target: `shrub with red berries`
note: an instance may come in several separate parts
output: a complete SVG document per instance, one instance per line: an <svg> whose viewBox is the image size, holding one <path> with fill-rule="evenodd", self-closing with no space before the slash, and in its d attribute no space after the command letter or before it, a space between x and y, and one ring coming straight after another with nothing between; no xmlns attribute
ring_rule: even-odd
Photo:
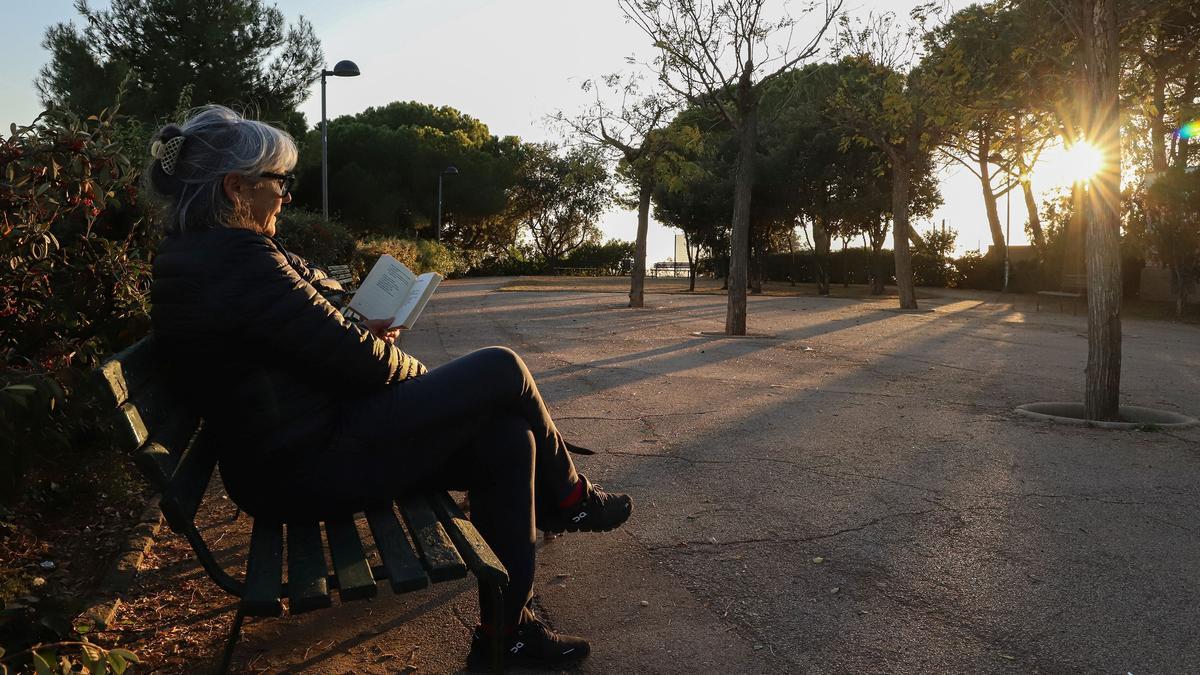
<svg viewBox="0 0 1200 675"><path fill-rule="evenodd" d="M148 324L149 234L136 208L138 169L122 154L114 111L82 119L63 111L47 111L28 126L10 125L8 136L0 132L0 380L5 372L50 370L57 377L72 366L93 366L100 357L144 334Z"/></svg>

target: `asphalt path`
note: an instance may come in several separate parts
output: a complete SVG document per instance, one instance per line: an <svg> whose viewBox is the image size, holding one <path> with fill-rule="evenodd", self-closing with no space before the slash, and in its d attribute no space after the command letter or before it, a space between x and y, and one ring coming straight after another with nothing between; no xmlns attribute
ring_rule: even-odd
<svg viewBox="0 0 1200 675"><path fill-rule="evenodd" d="M648 295L645 309L629 309L619 293L503 292L504 279L446 281L403 346L432 366L490 344L509 345L526 359L566 436L601 453L577 462L593 482L634 495L635 515L622 530L602 535L566 535L541 545L537 605L556 628L592 638L595 650L580 672L911 673L1200 673L1200 430L1115 432L1035 422L1012 413L1021 402L1082 400L1087 319L990 294L940 292L917 312L896 312L894 303L805 297L750 298L749 325L756 338L724 339L698 334L724 328L724 296ZM405 654L420 672L451 672L462 663L475 596L467 583L303 616L298 627L247 629L248 650L271 667L336 672L385 672L397 661L371 661L371 654ZM1125 320L1122 402L1200 416L1200 328L1166 322Z"/></svg>

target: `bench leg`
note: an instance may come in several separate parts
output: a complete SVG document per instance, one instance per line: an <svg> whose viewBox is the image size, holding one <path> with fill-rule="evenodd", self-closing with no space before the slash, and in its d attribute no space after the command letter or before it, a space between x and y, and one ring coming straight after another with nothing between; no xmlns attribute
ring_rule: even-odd
<svg viewBox="0 0 1200 675"><path fill-rule="evenodd" d="M491 642L491 664L493 673L504 673L504 659L505 649L504 640L505 626L499 626L497 630L492 631ZM504 608L503 590L498 584L485 584L481 581L481 586L490 598L492 607Z"/></svg>
<svg viewBox="0 0 1200 675"><path fill-rule="evenodd" d="M228 673L233 653L240 636L244 615L240 607L236 613L232 628L223 651L222 660L218 672L221 675Z"/></svg>

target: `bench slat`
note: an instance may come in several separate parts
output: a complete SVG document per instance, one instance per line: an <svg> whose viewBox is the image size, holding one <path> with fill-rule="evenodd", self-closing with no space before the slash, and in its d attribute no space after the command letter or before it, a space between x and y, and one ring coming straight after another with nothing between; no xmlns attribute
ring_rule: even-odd
<svg viewBox="0 0 1200 675"><path fill-rule="evenodd" d="M466 576L466 568L460 555L454 547L443 526L439 521L423 495L415 495L403 499L400 504L402 513L425 566L431 579L436 582L460 578Z"/></svg>
<svg viewBox="0 0 1200 675"><path fill-rule="evenodd" d="M281 523L256 518L253 526L246 570L245 590L241 602L241 607L244 613L251 616L266 616L277 617L282 614L283 530Z"/></svg>
<svg viewBox="0 0 1200 675"><path fill-rule="evenodd" d="M299 613L328 607L332 604L328 590L327 579L328 570L322 544L319 523L315 522L289 523L287 527L288 571L288 588L289 608L292 613Z"/></svg>
<svg viewBox="0 0 1200 675"><path fill-rule="evenodd" d="M138 389L154 376L157 368L156 359L156 348L152 337L147 337L105 360L97 369L98 376L104 385L101 389L107 404L114 408L126 402L130 396L130 392Z"/></svg>
<svg viewBox="0 0 1200 675"><path fill-rule="evenodd" d="M355 600L373 597L377 594L376 584L355 524L353 513L328 519L325 523L325 527L340 597L342 601Z"/></svg>
<svg viewBox="0 0 1200 675"><path fill-rule="evenodd" d="M366 515L390 583L394 593L403 593L427 587L430 582L391 505L387 505L368 509Z"/></svg>
<svg viewBox="0 0 1200 675"><path fill-rule="evenodd" d="M448 534L472 571L480 580L506 587L509 580L507 570L495 555L474 526L464 515L452 498L445 491L430 495L430 502L440 519L445 523Z"/></svg>
<svg viewBox="0 0 1200 675"><path fill-rule="evenodd" d="M134 393L132 397L118 406L115 432L125 452L133 452L157 433L174 424L181 413L187 416L187 409L177 404L176 398L162 388L152 383Z"/></svg>
<svg viewBox="0 0 1200 675"><path fill-rule="evenodd" d="M127 401L121 404L119 408L118 434L126 452L139 447L147 441L150 435L149 427L144 420L138 407L132 403Z"/></svg>

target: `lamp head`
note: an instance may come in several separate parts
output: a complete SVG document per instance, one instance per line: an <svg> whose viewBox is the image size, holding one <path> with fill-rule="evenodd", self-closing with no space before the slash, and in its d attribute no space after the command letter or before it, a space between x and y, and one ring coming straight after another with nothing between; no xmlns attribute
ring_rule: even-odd
<svg viewBox="0 0 1200 675"><path fill-rule="evenodd" d="M459 172L455 166L451 165L446 167L442 172L442 174L447 175L457 175Z"/></svg>
<svg viewBox="0 0 1200 675"><path fill-rule="evenodd" d="M348 60L342 60L337 63L331 72L332 75L340 77L352 77L360 75L359 67L352 61Z"/></svg>

